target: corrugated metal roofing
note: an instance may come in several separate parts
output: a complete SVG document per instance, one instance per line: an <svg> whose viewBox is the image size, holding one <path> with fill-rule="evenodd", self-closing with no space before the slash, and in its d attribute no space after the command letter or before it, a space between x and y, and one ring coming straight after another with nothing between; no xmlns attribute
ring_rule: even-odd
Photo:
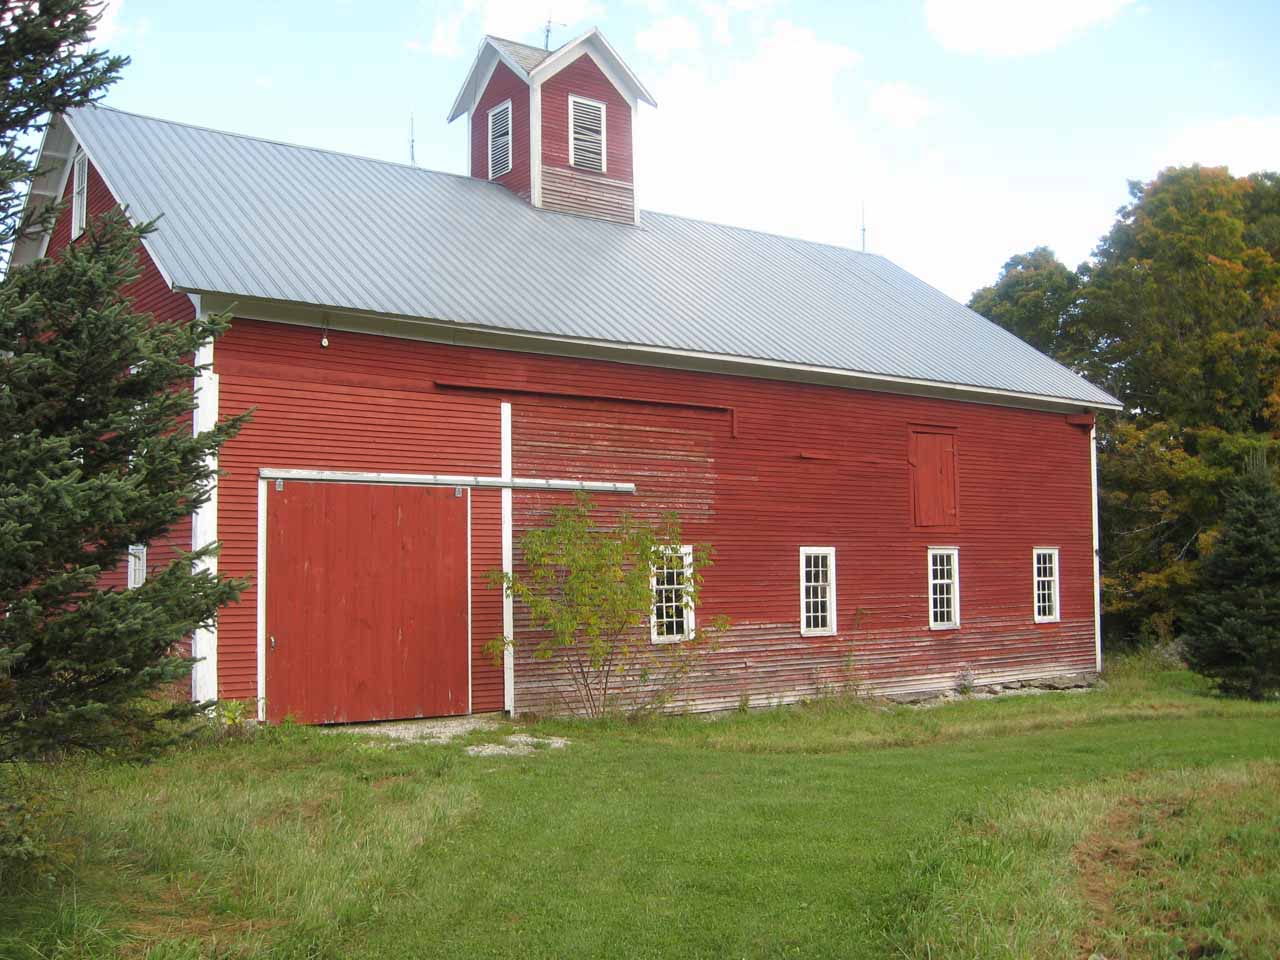
<svg viewBox="0 0 1280 960"><path fill-rule="evenodd" d="M1115 400L1030 346L878 255L673 216L642 211L635 227L538 210L503 187L478 179L237 135L91 106L70 113L71 126L119 199L140 221L164 215L148 247L177 288L431 319L504 330L822 367L864 374L976 387L1109 406Z"/></svg>
<svg viewBox="0 0 1280 960"><path fill-rule="evenodd" d="M487 39L523 68L526 72L530 72L551 54L546 50L498 37L488 36Z"/></svg>

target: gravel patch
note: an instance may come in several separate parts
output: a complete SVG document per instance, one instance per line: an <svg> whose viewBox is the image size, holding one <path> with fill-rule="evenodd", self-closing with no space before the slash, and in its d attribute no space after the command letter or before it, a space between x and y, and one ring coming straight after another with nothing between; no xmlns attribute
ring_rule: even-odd
<svg viewBox="0 0 1280 960"><path fill-rule="evenodd" d="M505 742L473 745L466 748L466 752L472 756L527 756L541 748L562 749L570 743L568 739L557 737L536 737L526 734L514 734L505 738Z"/></svg>
<svg viewBox="0 0 1280 960"><path fill-rule="evenodd" d="M324 727L325 732L351 734L380 737L411 742L444 744L473 732L497 729L499 718L484 716L458 717L339 725Z"/></svg>

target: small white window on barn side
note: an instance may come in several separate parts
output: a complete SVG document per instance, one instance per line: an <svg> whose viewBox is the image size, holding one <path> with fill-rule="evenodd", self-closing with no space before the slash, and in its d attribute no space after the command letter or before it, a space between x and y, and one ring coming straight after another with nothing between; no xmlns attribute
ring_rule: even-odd
<svg viewBox="0 0 1280 960"><path fill-rule="evenodd" d="M492 108L488 114L488 131L489 135L488 154L488 175L491 180L511 172L513 161L512 124L511 117L511 104L509 100Z"/></svg>
<svg viewBox="0 0 1280 960"><path fill-rule="evenodd" d="M145 583L147 576L147 545L133 545L128 548L127 589L137 589Z"/></svg>
<svg viewBox="0 0 1280 960"><path fill-rule="evenodd" d="M958 549L953 547L933 547L928 550L929 593L930 609L930 629L950 629L960 626L960 607L958 561Z"/></svg>
<svg viewBox="0 0 1280 960"><path fill-rule="evenodd" d="M801 626L801 636L833 635L836 631L835 549L831 547L800 547Z"/></svg>
<svg viewBox="0 0 1280 960"><path fill-rule="evenodd" d="M569 155L571 166L594 172L605 172L607 168L607 158L605 132L606 118L606 104L574 96L569 96L570 130Z"/></svg>
<svg viewBox="0 0 1280 960"><path fill-rule="evenodd" d="M1038 547L1033 550L1034 618L1036 623L1053 622L1060 620L1059 605L1059 550L1055 547Z"/></svg>
<svg viewBox="0 0 1280 960"><path fill-rule="evenodd" d="M86 227L87 219L88 162L86 153L80 152L76 156L73 162L72 175L71 236L73 240L82 235Z"/></svg>
<svg viewBox="0 0 1280 960"><path fill-rule="evenodd" d="M683 545L667 552L651 572L653 607L651 618L651 640L655 643L679 642L692 636L694 631L694 610L689 598L689 588L692 582L692 546Z"/></svg>

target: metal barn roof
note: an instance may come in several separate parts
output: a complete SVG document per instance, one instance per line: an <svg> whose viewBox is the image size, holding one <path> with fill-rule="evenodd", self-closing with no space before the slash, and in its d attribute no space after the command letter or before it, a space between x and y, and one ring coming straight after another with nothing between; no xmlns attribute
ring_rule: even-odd
<svg viewBox="0 0 1280 960"><path fill-rule="evenodd" d="M1010 334L878 255L658 213L642 212L635 227L538 210L503 187L483 180L206 129L96 106L71 111L69 124L116 196L137 220L163 217L147 246L176 289L441 321L503 331L753 360L1070 401L1095 408L1114 406L1116 400Z"/></svg>

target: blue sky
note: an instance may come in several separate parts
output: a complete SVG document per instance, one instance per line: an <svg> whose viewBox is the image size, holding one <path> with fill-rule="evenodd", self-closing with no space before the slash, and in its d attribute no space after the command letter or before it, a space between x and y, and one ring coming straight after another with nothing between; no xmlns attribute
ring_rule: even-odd
<svg viewBox="0 0 1280 960"><path fill-rule="evenodd" d="M1072 267L1087 256L1126 199L1128 179L1150 179L1164 166L1185 163L1227 164L1237 174L1280 167L1280 93L1273 40L1280 35L1280 4L1136 0L899 0L841 3L722 0L690 4L650 0L463 0L391 3L351 0L193 4L159 0L111 0L99 35L102 43L134 60L105 102L122 109L240 132L400 161L407 161L409 116L415 116L417 163L424 167L465 173L465 120L447 126L444 119L484 32L541 44L543 21L553 19L552 46L597 25L655 95L658 109L642 108L637 134L637 193L643 207L856 247L865 203L869 246L959 299L994 279L1008 255L1047 243Z"/></svg>

